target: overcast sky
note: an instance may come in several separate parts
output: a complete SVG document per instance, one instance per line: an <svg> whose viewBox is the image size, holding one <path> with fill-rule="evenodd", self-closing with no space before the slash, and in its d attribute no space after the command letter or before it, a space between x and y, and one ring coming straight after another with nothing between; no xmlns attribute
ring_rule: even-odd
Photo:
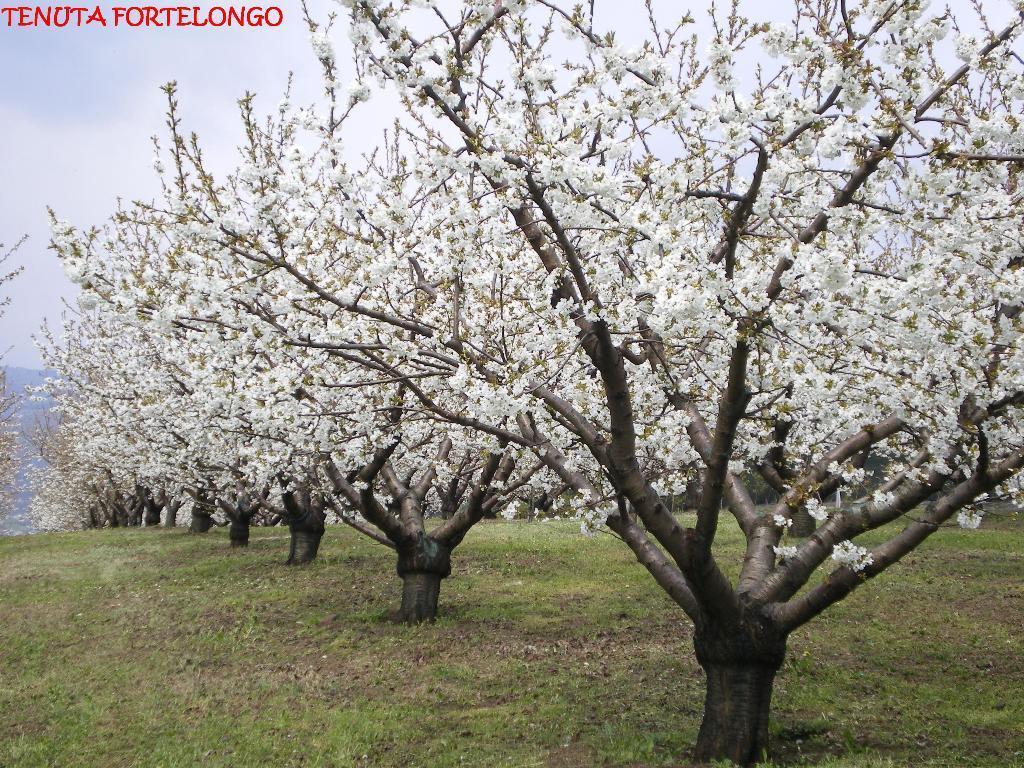
<svg viewBox="0 0 1024 768"><path fill-rule="evenodd" d="M14 259L26 269L11 285L12 301L0 323L0 349L7 348L4 364L39 368L40 360L31 339L46 318L59 327L64 299L74 294L55 257L48 249L47 205L53 207L59 216L80 227L103 223L115 208L117 198L150 199L156 190L151 136L164 134L164 82L177 79L184 128L199 132L207 159L215 170L233 167L240 135L236 101L247 89L258 93L257 111L273 110L283 94L289 72L295 72L294 103L313 101L320 88L319 66L311 52L298 0L276 0L286 16L282 27L266 29L161 29L93 28L37 29L0 27L0 213L0 242L9 245L25 234L29 238ZM618 30L620 41L645 23L641 0L615 0L598 4L598 27ZM348 124L347 146L368 148L388 121L387 106L369 110L374 119ZM662 0L660 7L682 14L688 7L697 19L696 34L706 36L708 0ZM344 82L352 77L343 22L333 37ZM792 6L787 2L750 1L759 19L769 12L788 18ZM329 0L310 0L309 8L318 19L339 8ZM985 0L985 7L998 8L997 18L1005 18L1007 7L1001 0ZM968 0L952 0L949 4L958 11L969 7Z"/></svg>
<svg viewBox="0 0 1024 768"><path fill-rule="evenodd" d="M9 245L25 234L29 238L15 258L26 270L11 286L12 301L0 323L0 338L9 350L3 360L8 365L37 367L40 359L30 339L46 316L57 326L63 309L62 298L74 295L54 255L48 251L47 206L52 206L60 217L80 226L101 223L114 209L117 198L150 198L156 189L150 136L164 134L164 95L158 86L173 79L178 81L182 113L188 128L198 130L210 157L223 168L232 161L239 134L236 101L247 89L257 92L261 109L270 110L280 101L289 71L297 72L297 93L311 98L319 86L317 64L310 51L307 32L296 0L277 0L285 12L285 23L277 29L37 29L0 27L0 207L0 242ZM314 0L309 7L323 16L333 4Z"/></svg>

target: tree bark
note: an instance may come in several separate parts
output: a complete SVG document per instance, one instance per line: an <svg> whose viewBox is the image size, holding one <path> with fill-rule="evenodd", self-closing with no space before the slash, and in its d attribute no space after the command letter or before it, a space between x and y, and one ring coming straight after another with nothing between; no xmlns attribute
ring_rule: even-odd
<svg viewBox="0 0 1024 768"><path fill-rule="evenodd" d="M451 572L449 548L421 532L415 540L398 547L398 557L397 572L403 583L402 603L397 618L400 622L415 624L436 619L441 580L447 577Z"/></svg>
<svg viewBox="0 0 1024 768"><path fill-rule="evenodd" d="M212 519L210 514L204 511L193 509L191 521L189 529L191 533L207 533L212 526Z"/></svg>
<svg viewBox="0 0 1024 768"><path fill-rule="evenodd" d="M234 520L230 523L229 532L230 545L233 547L247 547L249 542L250 525L248 520Z"/></svg>
<svg viewBox="0 0 1024 768"><path fill-rule="evenodd" d="M303 518L289 520L288 524L291 536L289 557L285 564L292 565L309 563L316 557L325 528L324 524L323 515L311 510Z"/></svg>
<svg viewBox="0 0 1024 768"><path fill-rule="evenodd" d="M730 629L719 627L698 629L694 642L698 660L706 674L706 693L703 717L695 751L695 760L704 763L727 760L741 766L748 766L766 758L769 746L769 712L774 679L785 655L785 637L769 626L744 625Z"/></svg>
<svg viewBox="0 0 1024 768"><path fill-rule="evenodd" d="M437 607L442 577L438 574L426 572L409 572L402 577L403 589L401 606L398 617L399 621L409 624L414 624L426 621L435 621L437 613Z"/></svg>

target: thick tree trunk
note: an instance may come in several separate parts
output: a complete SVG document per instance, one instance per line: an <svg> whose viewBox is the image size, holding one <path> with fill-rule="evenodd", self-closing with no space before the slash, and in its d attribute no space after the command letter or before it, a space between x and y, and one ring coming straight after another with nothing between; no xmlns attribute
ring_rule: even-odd
<svg viewBox="0 0 1024 768"><path fill-rule="evenodd" d="M775 669L765 665L736 662L729 664L715 664L705 668L707 683L703 718L698 737L695 758L702 763L727 759L741 766L752 765L766 756L769 742L768 731L770 705Z"/></svg>
<svg viewBox="0 0 1024 768"><path fill-rule="evenodd" d="M402 576L403 589L399 620L405 623L414 624L424 621L432 621L436 618L440 587L442 577L436 573L418 572L410 572Z"/></svg>
<svg viewBox="0 0 1024 768"><path fill-rule="evenodd" d="M210 514L203 511L193 510L189 530L193 533L207 533L212 526L212 519Z"/></svg>
<svg viewBox="0 0 1024 768"><path fill-rule="evenodd" d="M769 745L769 712L774 679L785 655L785 638L769 627L752 628L748 625L730 630L719 628L698 630L694 641L698 660L706 674L706 693L703 717L695 751L695 758L698 762L729 761L741 766L751 765L766 758Z"/></svg>
<svg viewBox="0 0 1024 768"><path fill-rule="evenodd" d="M290 552L286 564L293 565L309 563L316 557L325 528L323 516L314 512L310 512L301 519L288 521L291 535Z"/></svg>
<svg viewBox="0 0 1024 768"><path fill-rule="evenodd" d="M249 536L250 526L248 520L243 521L231 521L229 528L229 536L231 547L247 547L249 542Z"/></svg>
<svg viewBox="0 0 1024 768"><path fill-rule="evenodd" d="M804 507L794 512L792 519L792 524L787 532L791 535L802 538L809 536L813 533L817 526L817 522Z"/></svg>
<svg viewBox="0 0 1024 768"><path fill-rule="evenodd" d="M398 548L397 572L403 583L403 593L401 607L397 617L399 621L409 624L435 620L441 581L450 574L450 549L421 532L417 539Z"/></svg>

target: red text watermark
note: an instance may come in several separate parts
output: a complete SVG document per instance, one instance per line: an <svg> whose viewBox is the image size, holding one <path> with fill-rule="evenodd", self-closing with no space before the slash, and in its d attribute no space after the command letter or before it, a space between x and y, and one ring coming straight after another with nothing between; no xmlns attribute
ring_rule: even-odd
<svg viewBox="0 0 1024 768"><path fill-rule="evenodd" d="M283 11L278 6L169 6L135 5L106 7L56 6L0 6L0 26L17 27L84 27L88 26L109 27L279 27L283 22Z"/></svg>

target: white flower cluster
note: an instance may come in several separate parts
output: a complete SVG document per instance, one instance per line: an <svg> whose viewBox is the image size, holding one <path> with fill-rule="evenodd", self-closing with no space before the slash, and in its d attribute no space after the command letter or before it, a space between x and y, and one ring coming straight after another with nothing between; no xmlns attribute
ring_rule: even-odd
<svg viewBox="0 0 1024 768"><path fill-rule="evenodd" d="M796 556L799 547L793 546L773 546L774 553L783 561L791 559Z"/></svg>
<svg viewBox="0 0 1024 768"><path fill-rule="evenodd" d="M335 58L334 49L327 34L322 31L317 31L311 35L310 40L314 53L321 61L334 63Z"/></svg>
<svg viewBox="0 0 1024 768"><path fill-rule="evenodd" d="M348 100L350 106L369 100L371 93L371 89L366 83L359 81L352 81L347 88Z"/></svg>
<svg viewBox="0 0 1024 768"><path fill-rule="evenodd" d="M966 529L976 529L980 527L983 519L983 512L977 508L972 510L961 510L957 515L957 521L960 527Z"/></svg>
<svg viewBox="0 0 1024 768"><path fill-rule="evenodd" d="M816 521L821 522L827 519L829 513L825 504L815 497L807 499L806 506L808 514Z"/></svg>
<svg viewBox="0 0 1024 768"><path fill-rule="evenodd" d="M849 541L842 541L835 545L832 554L832 559L841 565L849 566L855 571L860 572L873 563L874 559L870 552L866 548L856 545Z"/></svg>

